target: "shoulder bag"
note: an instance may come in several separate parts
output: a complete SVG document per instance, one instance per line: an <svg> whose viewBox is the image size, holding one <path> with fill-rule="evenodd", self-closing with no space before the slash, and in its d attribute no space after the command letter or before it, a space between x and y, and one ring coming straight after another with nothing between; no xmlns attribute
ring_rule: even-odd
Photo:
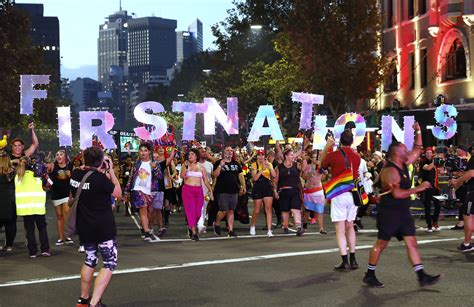
<svg viewBox="0 0 474 307"><path fill-rule="evenodd" d="M368 197L366 193L362 182L360 178L358 178L353 180L354 182L354 186L352 190L351 190L354 201L355 206L362 206L368 204ZM349 163L351 172L353 171L352 169L352 165L349 161L344 151L341 149L340 151L344 157L346 168L347 170Z"/></svg>
<svg viewBox="0 0 474 307"><path fill-rule="evenodd" d="M86 173L81 181L74 198L70 197L68 201L69 211L66 219L67 223L66 233L69 235L76 235L77 233L77 228L76 224L77 220L77 207L80 195L85 182L88 178L88 177L95 171L91 170Z"/></svg>

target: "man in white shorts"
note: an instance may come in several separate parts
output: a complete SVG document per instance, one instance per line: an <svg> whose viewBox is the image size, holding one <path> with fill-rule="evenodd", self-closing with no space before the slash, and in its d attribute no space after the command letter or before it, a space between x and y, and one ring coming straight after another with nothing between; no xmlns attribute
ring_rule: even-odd
<svg viewBox="0 0 474 307"><path fill-rule="evenodd" d="M357 214L357 207L355 206L351 191L349 189L331 198L331 221L335 224L336 232L336 237L342 261L341 265L335 266L335 270L340 271L348 271L357 269L358 265L355 256L356 235L353 224ZM334 145L334 140L330 137L322 154L322 163L321 168L330 170L333 180L344 173L348 168L352 168L353 178L358 178L358 173L361 157L350 148L353 142L353 136L351 130L346 130L341 134L340 141L340 148L332 152L326 153ZM349 245L350 257L348 260L347 249Z"/></svg>

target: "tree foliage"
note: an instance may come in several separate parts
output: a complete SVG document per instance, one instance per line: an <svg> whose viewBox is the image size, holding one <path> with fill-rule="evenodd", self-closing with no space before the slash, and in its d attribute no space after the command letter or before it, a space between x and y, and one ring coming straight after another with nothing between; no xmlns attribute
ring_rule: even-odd
<svg viewBox="0 0 474 307"><path fill-rule="evenodd" d="M43 59L42 48L32 46L30 34L30 24L28 16L13 5L11 0L0 0L0 84L0 108L3 110L0 113L0 125L6 128L25 126L27 118L19 114L19 107L20 95L19 91L20 81L20 75L25 74L52 74L52 69L43 63ZM55 106L60 103L57 98L49 98L38 103L41 107L35 107L35 119L39 122L46 124L52 124L56 118L56 113ZM44 87L45 88L52 91L52 85Z"/></svg>
<svg viewBox="0 0 474 307"><path fill-rule="evenodd" d="M383 77L381 70L383 63L382 55L378 51L380 43L381 20L377 0L340 0L336 1L318 0L294 0L294 9L290 14L285 32L288 38L285 42L287 53L285 57L299 66L305 90L325 95L326 101L334 116L349 111L357 111L361 107L357 102L374 96L375 90Z"/></svg>

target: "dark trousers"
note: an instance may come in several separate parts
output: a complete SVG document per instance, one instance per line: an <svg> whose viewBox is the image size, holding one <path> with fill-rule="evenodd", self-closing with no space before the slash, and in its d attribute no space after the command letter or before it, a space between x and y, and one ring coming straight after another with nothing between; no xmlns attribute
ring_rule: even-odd
<svg viewBox="0 0 474 307"><path fill-rule="evenodd" d="M47 232L47 224L45 219L45 215L31 215L29 216L24 216L24 226L26 230L26 235L28 243L27 245L30 255L36 255L38 251L35 233L35 224L37 228L39 233L39 235L41 248L41 252L49 252L50 247L49 244Z"/></svg>
<svg viewBox="0 0 474 307"><path fill-rule="evenodd" d="M439 202L433 202L432 199L435 194L435 190L433 189L428 189L423 192L423 200L425 211L425 217L428 228L432 228L434 222L436 224L438 223L438 219L440 212L440 207L441 207ZM434 210L432 215L431 213L431 208L433 204Z"/></svg>
<svg viewBox="0 0 474 307"><path fill-rule="evenodd" d="M281 211L279 201L278 199L273 198L272 206L276 216L277 220L277 224L281 224Z"/></svg>
<svg viewBox="0 0 474 307"><path fill-rule="evenodd" d="M16 236L17 231L16 220L16 214L14 214L14 215L11 219L5 220L0 220L0 228L5 227L6 246L8 247L12 247Z"/></svg>

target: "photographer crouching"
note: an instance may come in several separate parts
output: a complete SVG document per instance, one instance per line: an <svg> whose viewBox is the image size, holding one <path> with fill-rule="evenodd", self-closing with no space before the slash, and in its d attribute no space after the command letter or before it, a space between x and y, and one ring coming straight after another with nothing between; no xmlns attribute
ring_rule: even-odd
<svg viewBox="0 0 474 307"><path fill-rule="evenodd" d="M464 240L458 248L461 252L466 252L474 250L474 247L471 242L471 237L474 230L474 159L471 157L467 163L466 171L461 173L459 178L450 180L450 185L456 190L456 194L462 203L460 214L463 214L464 226ZM465 150L463 146L459 146L464 150Z"/></svg>
<svg viewBox="0 0 474 307"><path fill-rule="evenodd" d="M77 205L77 216L76 223L80 241L84 244L86 255L81 271L81 296L78 300L77 306L103 306L100 300L111 278L117 263L116 226L112 210L111 196L119 198L122 194L120 184L114 173L110 168L112 164L109 158L104 156L103 150L96 147L90 147L83 152L83 161L85 165L83 169L77 169L73 171L70 182L71 188L71 195L75 196L78 188L82 183L82 190ZM89 294L94 272L98 262L97 252L101 252L104 267L100 271L95 281L93 295Z"/></svg>

